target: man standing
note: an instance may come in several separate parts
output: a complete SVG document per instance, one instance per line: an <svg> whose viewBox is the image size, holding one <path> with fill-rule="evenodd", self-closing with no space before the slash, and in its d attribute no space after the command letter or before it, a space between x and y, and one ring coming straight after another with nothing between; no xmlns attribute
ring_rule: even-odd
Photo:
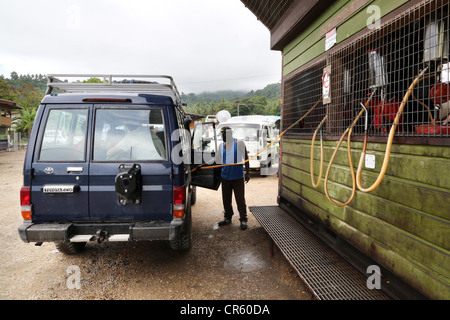
<svg viewBox="0 0 450 320"><path fill-rule="evenodd" d="M224 219L217 224L220 226L230 225L233 214L232 201L232 193L234 192L236 202L240 217L240 226L241 230L247 229L247 210L245 198L245 193L244 180L246 184L250 180L249 173L249 162L246 161L244 165L237 163L241 163L248 159L246 147L244 142L240 140L234 139L232 129L229 127L223 127L221 131L223 142L219 148L218 157L222 162L222 164L230 164L232 165L222 167L221 177L222 189L222 197L224 209ZM245 175L244 172L244 166L245 164Z"/></svg>

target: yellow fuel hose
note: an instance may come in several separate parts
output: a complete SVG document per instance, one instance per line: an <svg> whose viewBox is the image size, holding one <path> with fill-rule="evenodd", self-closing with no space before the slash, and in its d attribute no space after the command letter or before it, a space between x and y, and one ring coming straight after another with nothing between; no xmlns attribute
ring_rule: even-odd
<svg viewBox="0 0 450 320"><path fill-rule="evenodd" d="M328 117L328 115L326 115L315 131L315 132L312 139L311 146L311 156L310 163L311 181L314 188L318 188L320 184L322 176L323 170L323 138L321 133L320 137L320 167L318 179L317 184L314 180L314 170L313 166L314 158L314 145L317 133L321 128Z"/></svg>
<svg viewBox="0 0 450 320"><path fill-rule="evenodd" d="M299 119L285 130L275 139L268 145L259 152L258 153L242 162L230 164L226 164L202 167L202 166L197 167L191 170L191 172L194 172L199 169L210 169L226 167L227 166L242 165L251 160L255 158L270 147L273 144L282 137L285 133L291 129L306 118L319 104L322 100L321 98L313 107L309 109L307 113L306 113Z"/></svg>
<svg viewBox="0 0 450 320"><path fill-rule="evenodd" d="M414 100L426 109L428 113L431 120L432 120L433 122L434 118L429 107L421 101L415 97L414 93L411 94L411 95ZM426 79L435 77L437 75L429 75L421 78L420 81L426 80Z"/></svg>
<svg viewBox="0 0 450 320"><path fill-rule="evenodd" d="M400 117L407 102L415 87L419 82L428 68L427 66L414 80L411 84L403 99L401 104L398 110L392 126L389 133L383 164L379 174L376 180L373 185L367 188L363 188L361 182L362 169L365 157L366 151L365 146L361 155L357 171L357 177L356 182L359 189L363 192L371 192L375 190L380 184L384 177L389 163L393 140L399 121Z"/></svg>
<svg viewBox="0 0 450 320"><path fill-rule="evenodd" d="M325 194L327 198L333 205L341 207L348 205L349 203L353 201L356 191L356 181L354 169L351 154L351 136L353 128L356 124L362 115L365 111L365 108L362 109L354 120L351 126L349 126L341 137L334 151L329 163L324 180L324 188ZM350 197L346 202L342 203L334 201L331 198L328 191L328 179L331 168L337 153L344 139L347 134L348 134L347 148L347 152L350 168L352 179L352 193ZM374 89L371 95L364 106L367 107L373 97L375 93L376 89Z"/></svg>

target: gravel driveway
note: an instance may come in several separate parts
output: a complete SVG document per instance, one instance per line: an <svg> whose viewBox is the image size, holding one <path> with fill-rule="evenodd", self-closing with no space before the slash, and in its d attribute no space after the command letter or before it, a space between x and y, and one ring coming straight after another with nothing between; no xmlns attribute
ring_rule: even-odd
<svg viewBox="0 0 450 320"><path fill-rule="evenodd" d="M13 300L21 299L80 300L143 299L166 300L170 299L209 300L267 300L313 300L311 294L296 273L277 248L271 257L269 237L249 211L248 230L240 230L237 218L232 225L218 228L216 223L222 219L221 192L197 188L197 202L193 207L193 247L187 252L174 252L163 242L141 242L88 244L85 251L75 256L67 256L57 251L53 243L45 243L40 247L24 243L19 239L17 228L22 222L19 203L19 191L22 184L22 167L25 151L15 152L0 151L0 222L0 235L2 244L0 248L0 299ZM261 177L254 171L246 190L247 205L275 205L278 186L277 176Z"/></svg>

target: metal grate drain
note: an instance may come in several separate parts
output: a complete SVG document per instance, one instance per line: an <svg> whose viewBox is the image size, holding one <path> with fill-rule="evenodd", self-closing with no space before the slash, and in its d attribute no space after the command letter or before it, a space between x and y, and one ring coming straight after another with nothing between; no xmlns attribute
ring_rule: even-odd
<svg viewBox="0 0 450 320"><path fill-rule="evenodd" d="M384 293L379 290L371 290L367 288L366 279L363 275L325 244L285 211L277 206L272 206L256 207L249 208L252 213L297 272L317 298L323 300L382 300L389 299Z"/></svg>

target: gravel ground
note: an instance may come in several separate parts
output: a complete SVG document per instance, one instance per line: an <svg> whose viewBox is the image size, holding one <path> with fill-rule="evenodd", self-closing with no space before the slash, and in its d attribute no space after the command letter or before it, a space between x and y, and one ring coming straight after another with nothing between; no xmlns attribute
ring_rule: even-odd
<svg viewBox="0 0 450 320"><path fill-rule="evenodd" d="M173 252L165 242L141 242L88 244L85 251L75 256L67 256L57 251L53 243L45 243L40 247L24 243L19 238L17 228L22 222L19 203L19 191L22 184L22 168L25 151L15 152L0 151L0 222L1 245L0 250L0 300L32 299L49 300L163 300L175 299L186 300L313 300L310 292L277 248L271 257L269 237L249 211L249 229L241 231L237 219L230 225L218 229L217 222L222 219L221 192L197 188L197 203L192 207L193 217L193 247L187 252ZM276 175L261 178L257 172L253 172L246 190L247 205L275 205L278 186ZM75 274L80 274L80 289L70 287Z"/></svg>

